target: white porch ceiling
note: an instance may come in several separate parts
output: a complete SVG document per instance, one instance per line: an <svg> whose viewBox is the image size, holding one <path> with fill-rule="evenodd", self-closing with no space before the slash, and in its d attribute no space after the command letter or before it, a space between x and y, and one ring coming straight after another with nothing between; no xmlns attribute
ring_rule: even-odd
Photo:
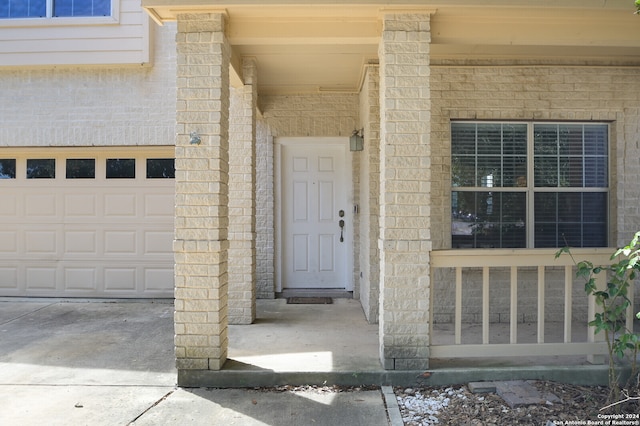
<svg viewBox="0 0 640 426"><path fill-rule="evenodd" d="M227 34L233 49L233 62L236 73L242 57L253 57L257 60L259 94L284 94L335 91L358 92L365 65L378 62L378 45L382 32L382 17L385 13L418 11L431 13L431 63L483 64L491 60L513 65L540 63L555 64L640 65L640 16L635 15L632 0L489 0L479 6L476 0L431 1L427 0L384 1L380 0L353 0L337 4L326 0L306 1L284 0L277 1L243 0L230 2L206 0L142 0L143 6L158 23L175 20L178 14L192 12L223 12L229 17Z"/></svg>

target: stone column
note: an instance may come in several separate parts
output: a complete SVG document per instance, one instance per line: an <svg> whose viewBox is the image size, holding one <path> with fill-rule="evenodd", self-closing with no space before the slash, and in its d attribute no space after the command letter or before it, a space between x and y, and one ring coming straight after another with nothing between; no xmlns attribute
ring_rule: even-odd
<svg viewBox="0 0 640 426"><path fill-rule="evenodd" d="M364 151L360 154L354 155L354 157L362 156L360 175L360 227L359 234L361 238L360 256L361 260L360 269L363 273L361 292L361 301L367 320L371 323L379 323L379 261L380 257L378 247L380 226L379 221L380 189L380 105L379 82L379 67L375 65L368 65L360 96L361 102L360 120L364 128Z"/></svg>
<svg viewBox="0 0 640 426"><path fill-rule="evenodd" d="M252 324L256 317L256 119L257 97L257 68L255 59L244 59L242 73L244 86L234 90L235 94L232 104L233 113L230 119L229 183L229 324Z"/></svg>
<svg viewBox="0 0 640 426"><path fill-rule="evenodd" d="M224 33L225 17L221 14L178 14L177 42L177 106L175 234L174 248L175 258L175 345L179 384L182 370L220 370L227 357L227 322L228 182L228 133L230 48ZM189 136L191 132L197 132L201 140L199 144Z"/></svg>
<svg viewBox="0 0 640 426"><path fill-rule="evenodd" d="M430 290L429 255L431 248L430 223L430 87L429 82L430 13L384 14L382 39L379 47L380 69L380 177L380 324L379 328L381 360L385 369L407 370L428 368L429 359L429 324Z"/></svg>

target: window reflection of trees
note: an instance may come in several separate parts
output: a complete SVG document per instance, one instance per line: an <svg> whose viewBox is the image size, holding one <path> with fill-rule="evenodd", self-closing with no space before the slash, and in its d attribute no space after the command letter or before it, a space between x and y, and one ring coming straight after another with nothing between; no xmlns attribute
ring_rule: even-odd
<svg viewBox="0 0 640 426"><path fill-rule="evenodd" d="M90 179L95 178L95 159L66 159L66 179Z"/></svg>
<svg viewBox="0 0 640 426"><path fill-rule="evenodd" d="M55 179L55 159L27 159L26 178L29 179Z"/></svg>
<svg viewBox="0 0 640 426"><path fill-rule="evenodd" d="M452 242L454 247L524 247L526 243L526 196L524 192L506 192L502 190L487 190L492 188L526 187L527 124L518 123L458 123L452 129L452 139L456 142L452 148L452 187L487 189L475 191L454 191L452 199Z"/></svg>
<svg viewBox="0 0 640 426"><path fill-rule="evenodd" d="M106 179L129 178L135 178L135 159L107 159L106 166Z"/></svg>
<svg viewBox="0 0 640 426"><path fill-rule="evenodd" d="M0 159L0 179L16 179L16 159Z"/></svg>
<svg viewBox="0 0 640 426"><path fill-rule="evenodd" d="M153 159L147 159L147 169L146 178L175 178L175 160L172 158L157 158Z"/></svg>
<svg viewBox="0 0 640 426"><path fill-rule="evenodd" d="M532 193L535 247L558 247L570 242L574 247L607 246L608 164L608 126L600 123L534 123L485 123L457 122L452 125L452 247L526 247L527 211L527 195ZM527 176L527 161L528 149L532 149L533 182ZM533 131L532 147L528 147L528 131ZM594 188L596 191L582 191L569 188ZM510 192L507 188L522 188Z"/></svg>

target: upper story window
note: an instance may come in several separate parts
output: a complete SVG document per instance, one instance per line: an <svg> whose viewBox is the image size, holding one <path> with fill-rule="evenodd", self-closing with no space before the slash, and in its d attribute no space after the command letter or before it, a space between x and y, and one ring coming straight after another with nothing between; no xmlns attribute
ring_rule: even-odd
<svg viewBox="0 0 640 426"><path fill-rule="evenodd" d="M525 123L453 122L451 126L452 214L452 247L457 248L513 248L536 247L603 247L608 245L609 162L608 125L601 123Z"/></svg>
<svg viewBox="0 0 640 426"><path fill-rule="evenodd" d="M80 17L102 17L111 15L111 0L0 0L0 19L39 18Z"/></svg>

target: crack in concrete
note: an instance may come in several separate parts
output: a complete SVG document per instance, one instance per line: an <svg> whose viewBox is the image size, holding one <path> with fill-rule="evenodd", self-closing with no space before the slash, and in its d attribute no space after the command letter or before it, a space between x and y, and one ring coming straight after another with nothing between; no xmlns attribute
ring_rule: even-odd
<svg viewBox="0 0 640 426"><path fill-rule="evenodd" d="M29 312L25 313L14 318L12 318L4 322L0 323L0 327L1 326L11 323L20 319L38 312L56 304L58 303L56 302L54 303L47 304L47 305Z"/></svg>
<svg viewBox="0 0 640 426"><path fill-rule="evenodd" d="M132 425L143 416L152 409L157 406L164 401L175 392L176 389L173 389L155 402L146 409L132 420L132 421L128 423L128 425Z"/></svg>

